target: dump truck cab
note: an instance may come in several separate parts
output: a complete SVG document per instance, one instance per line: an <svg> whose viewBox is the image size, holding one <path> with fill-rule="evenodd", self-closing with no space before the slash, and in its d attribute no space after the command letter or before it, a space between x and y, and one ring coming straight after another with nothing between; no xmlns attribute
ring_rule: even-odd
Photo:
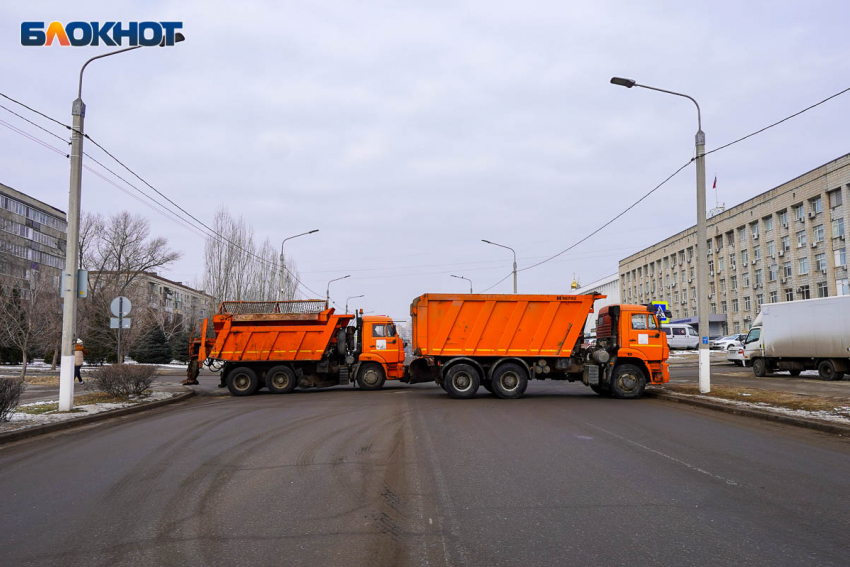
<svg viewBox="0 0 850 567"><path fill-rule="evenodd" d="M359 357L360 362L373 362L380 363L383 367L387 377L391 379L400 378L404 372L403 364L405 359L403 340L398 336L396 327L391 318L384 316L366 316L358 323L362 330L362 351Z"/></svg>
<svg viewBox="0 0 850 567"><path fill-rule="evenodd" d="M667 360L669 353L666 336L657 320L654 311L648 305L620 304L601 307L597 319L597 349L604 349L610 356L600 387L610 386L612 381L623 375L623 380L632 380L632 374L618 370L620 366L626 365L640 369L647 379L648 383L664 383L670 381Z"/></svg>

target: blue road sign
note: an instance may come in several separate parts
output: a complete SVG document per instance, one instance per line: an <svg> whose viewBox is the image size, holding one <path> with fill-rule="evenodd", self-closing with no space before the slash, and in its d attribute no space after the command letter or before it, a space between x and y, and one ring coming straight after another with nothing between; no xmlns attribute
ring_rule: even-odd
<svg viewBox="0 0 850 567"><path fill-rule="evenodd" d="M708 344L708 337L702 337L702 344Z"/></svg>

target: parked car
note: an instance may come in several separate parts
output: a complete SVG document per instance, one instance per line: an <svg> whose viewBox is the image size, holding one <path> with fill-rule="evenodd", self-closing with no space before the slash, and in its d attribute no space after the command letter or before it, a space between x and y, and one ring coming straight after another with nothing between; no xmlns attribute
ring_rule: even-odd
<svg viewBox="0 0 850 567"><path fill-rule="evenodd" d="M743 340L746 338L746 334L734 334L732 335L718 338L710 341L709 344L710 349L717 350L726 350L729 346L734 345L739 346L743 344Z"/></svg>
<svg viewBox="0 0 850 567"><path fill-rule="evenodd" d="M734 363L739 366L744 366L744 350L743 345L739 343L740 344L733 344L728 346L726 350L727 354L727 360Z"/></svg>
<svg viewBox="0 0 850 567"><path fill-rule="evenodd" d="M695 329L691 326L687 324L672 324L661 326L667 336L668 347L671 349L694 349L698 348L699 342L699 337Z"/></svg>

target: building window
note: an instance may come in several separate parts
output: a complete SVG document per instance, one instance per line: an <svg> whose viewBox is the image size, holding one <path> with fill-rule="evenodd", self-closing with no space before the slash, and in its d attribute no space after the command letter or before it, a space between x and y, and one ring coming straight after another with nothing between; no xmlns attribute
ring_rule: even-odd
<svg viewBox="0 0 850 567"><path fill-rule="evenodd" d="M734 334L739 334L741 331L741 327L739 322L736 322L733 324Z"/></svg>
<svg viewBox="0 0 850 567"><path fill-rule="evenodd" d="M771 291L769 294L769 302L772 303L777 303L778 301L778 292L776 291Z"/></svg>
<svg viewBox="0 0 850 567"><path fill-rule="evenodd" d="M801 296L801 299L810 299L811 297L810 289L809 285L804 285L799 288L799 292Z"/></svg>
<svg viewBox="0 0 850 567"><path fill-rule="evenodd" d="M805 218L805 212L804 207L802 204L794 207L795 211L795 216L796 220L800 222L804 222Z"/></svg>
<svg viewBox="0 0 850 567"><path fill-rule="evenodd" d="M822 200L819 196L811 201L810 200L811 206L811 208L812 212L816 214L822 212Z"/></svg>
<svg viewBox="0 0 850 567"><path fill-rule="evenodd" d="M726 280L721 278L720 283L721 292L726 292Z"/></svg>
<svg viewBox="0 0 850 567"><path fill-rule="evenodd" d="M791 249L790 244L790 236L782 236L781 239L780 249L784 251L788 251Z"/></svg>
<svg viewBox="0 0 850 567"><path fill-rule="evenodd" d="M834 208L843 204L843 198L842 193L840 188L832 191L828 193L830 207Z"/></svg>
<svg viewBox="0 0 850 567"><path fill-rule="evenodd" d="M768 277L770 282L775 282L778 276L778 265L774 264L770 266L769 265L768 271L769 275Z"/></svg>
<svg viewBox="0 0 850 567"><path fill-rule="evenodd" d="M815 256L816 264L816 270L820 271L825 273L827 268L826 263L826 253L822 253Z"/></svg>
<svg viewBox="0 0 850 567"><path fill-rule="evenodd" d="M808 274L808 257L804 257L799 259L798 260L798 275L804 275Z"/></svg>
<svg viewBox="0 0 850 567"><path fill-rule="evenodd" d="M725 268L725 257L720 257L718 260L718 271L723 271Z"/></svg>
<svg viewBox="0 0 850 567"><path fill-rule="evenodd" d="M785 289L785 301L793 301L794 299L794 294L792 289Z"/></svg>
<svg viewBox="0 0 850 567"><path fill-rule="evenodd" d="M788 215L787 210L784 210L778 213L780 225L784 228L787 228L788 224Z"/></svg>
<svg viewBox="0 0 850 567"><path fill-rule="evenodd" d="M751 297L749 296L745 296L744 299L744 310L746 311L750 311L752 306L751 305Z"/></svg>
<svg viewBox="0 0 850 567"><path fill-rule="evenodd" d="M772 216L768 217L765 217L763 220L765 229L765 233L767 233L773 230L773 220Z"/></svg>
<svg viewBox="0 0 850 567"><path fill-rule="evenodd" d="M846 248L842 248L834 251L834 264L837 266L846 266L847 263L846 258Z"/></svg>
<svg viewBox="0 0 850 567"><path fill-rule="evenodd" d="M684 251L680 251L678 252L679 258L679 264L684 264L685 260L685 253Z"/></svg>
<svg viewBox="0 0 850 567"><path fill-rule="evenodd" d="M733 299L731 304L733 313L737 313L739 310L739 301L736 297L735 299Z"/></svg>
<svg viewBox="0 0 850 567"><path fill-rule="evenodd" d="M827 282L817 282L817 297L821 298L828 297L828 287Z"/></svg>
<svg viewBox="0 0 850 567"><path fill-rule="evenodd" d="M734 233L735 232L731 231L726 233L726 241L728 246L734 246L735 242L734 235Z"/></svg>
<svg viewBox="0 0 850 567"><path fill-rule="evenodd" d="M741 249L741 262L742 266L746 266L749 258L747 249L743 249L742 251Z"/></svg>
<svg viewBox="0 0 850 567"><path fill-rule="evenodd" d="M726 314L727 312L727 303L726 301L722 301L721 304L721 313Z"/></svg>
<svg viewBox="0 0 850 567"><path fill-rule="evenodd" d="M744 226L738 228L738 236L739 240L741 243L745 243L746 237L746 226Z"/></svg>
<svg viewBox="0 0 850 567"><path fill-rule="evenodd" d="M801 248L806 246L806 232L807 231L804 230L796 232L796 236L797 244L797 248Z"/></svg>
<svg viewBox="0 0 850 567"><path fill-rule="evenodd" d="M850 279L846 278L841 279L837 279L836 281L837 295L850 295Z"/></svg>
<svg viewBox="0 0 850 567"><path fill-rule="evenodd" d="M759 232L759 223L756 221L750 225L752 234L754 240L758 238Z"/></svg>
<svg viewBox="0 0 850 567"><path fill-rule="evenodd" d="M814 242L817 243L824 241L824 227L822 224L814 227Z"/></svg>
<svg viewBox="0 0 850 567"><path fill-rule="evenodd" d="M750 285L750 277L748 272L742 275L742 284L744 288L748 288Z"/></svg>
<svg viewBox="0 0 850 567"><path fill-rule="evenodd" d="M844 218L840 218L832 220L832 237L837 238L845 235L844 222Z"/></svg>
<svg viewBox="0 0 850 567"><path fill-rule="evenodd" d="M783 264L783 276L784 278L788 278L792 277L792 262L788 261Z"/></svg>
<svg viewBox="0 0 850 567"><path fill-rule="evenodd" d="M716 303L712 302L710 305L710 313L712 314L716 314L717 312L717 308Z"/></svg>
<svg viewBox="0 0 850 567"><path fill-rule="evenodd" d="M757 312L760 311L760 306L764 303L763 298L763 294L757 294L756 299L756 303L755 307Z"/></svg>
<svg viewBox="0 0 850 567"><path fill-rule="evenodd" d="M763 277L761 268L754 271L754 280L756 285L760 285L763 284Z"/></svg>
<svg viewBox="0 0 850 567"><path fill-rule="evenodd" d="M762 256L761 255L761 251L760 246L756 246L754 249L754 259L757 260L761 260Z"/></svg>
<svg viewBox="0 0 850 567"><path fill-rule="evenodd" d="M674 303L679 303L679 292L677 291L675 291L673 295L674 299Z"/></svg>
<svg viewBox="0 0 850 567"><path fill-rule="evenodd" d="M775 258L775 252L776 254L775 246L775 242L771 240L771 241L768 242L767 247L767 253L771 258Z"/></svg>

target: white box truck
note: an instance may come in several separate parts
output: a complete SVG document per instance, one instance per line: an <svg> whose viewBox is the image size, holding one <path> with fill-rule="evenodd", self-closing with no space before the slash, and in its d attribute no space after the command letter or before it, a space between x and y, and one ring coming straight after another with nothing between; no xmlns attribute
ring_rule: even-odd
<svg viewBox="0 0 850 567"><path fill-rule="evenodd" d="M804 370L818 370L820 377L825 380L841 380L846 372L850 372L850 296L832 297L761 305L761 310L748 334L743 346L744 364L752 367L755 375L761 377L778 370L788 371L793 376L797 376Z"/></svg>

